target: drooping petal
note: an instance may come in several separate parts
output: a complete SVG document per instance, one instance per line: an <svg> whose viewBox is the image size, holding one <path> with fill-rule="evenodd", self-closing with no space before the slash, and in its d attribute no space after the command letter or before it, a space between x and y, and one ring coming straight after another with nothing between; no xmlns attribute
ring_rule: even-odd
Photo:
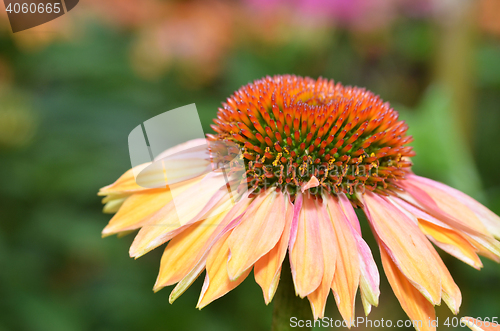
<svg viewBox="0 0 500 331"><path fill-rule="evenodd" d="M433 254L436 260L439 267L439 271L441 279L442 295L443 300L454 314L457 315L462 301L462 296L459 288L453 279L449 271L445 265L436 250L435 251L430 243L428 243L429 249Z"/></svg>
<svg viewBox="0 0 500 331"><path fill-rule="evenodd" d="M303 199L302 207L298 212L296 236L290 249L290 259L291 269L295 287L296 294L303 298L310 294L318 288L322 280L324 272L324 265L322 249L320 239L320 233L318 216L314 200L306 195ZM295 199L302 199L300 192ZM294 228L292 222L292 230Z"/></svg>
<svg viewBox="0 0 500 331"><path fill-rule="evenodd" d="M98 193L99 196L103 196L113 194L131 194L137 192L143 191L148 189L137 184L135 179L134 172L139 172L146 168L151 163L144 163L146 164L139 165L127 171L121 176L113 183L100 189ZM161 173L161 177L164 183L164 175Z"/></svg>
<svg viewBox="0 0 500 331"><path fill-rule="evenodd" d="M423 185L418 186L415 181L406 180L401 184L408 193L398 193L401 198L417 206L441 221L472 238L469 242L477 248L480 255L487 257L495 261L500 262L500 242L493 237L475 214L468 208L452 196L438 188L430 187ZM424 186L427 190L422 189Z"/></svg>
<svg viewBox="0 0 500 331"><path fill-rule="evenodd" d="M435 245L466 263L477 269L482 268L482 263L480 259L477 255L478 250L472 245L462 233L454 229L450 226L409 203L401 199L393 197L394 198L389 198L398 206L417 219L419 227Z"/></svg>
<svg viewBox="0 0 500 331"><path fill-rule="evenodd" d="M190 285L195 281L205 268L208 255L212 247L227 233L233 230L236 226L240 224L242 218L252 200L246 195L232 208L224 218L219 227L211 236L204 247L202 249L203 253L196 264L176 286L172 291L169 297L169 302L172 303L181 295L185 292ZM160 268L160 272L154 290L156 291L160 289L164 286L161 279L164 278L161 274L162 270L169 272L169 270Z"/></svg>
<svg viewBox="0 0 500 331"><path fill-rule="evenodd" d="M358 196L365 206L364 210L376 235L380 240L382 244L391 258L407 279L433 304L439 304L441 300L441 282L440 275L434 272L438 267L437 263L431 251L428 249L427 240L415 223L390 202L384 198L370 192L366 192L363 196Z"/></svg>
<svg viewBox="0 0 500 331"><path fill-rule="evenodd" d="M341 258L339 254L338 241L334 228L331 224L336 221L329 215L325 204L309 199L316 204L316 210L320 236L317 240L321 242L324 267L322 281L318 288L308 296L312 308L314 319L323 318L327 300L334 278L337 273L336 269L337 261Z"/></svg>
<svg viewBox="0 0 500 331"><path fill-rule="evenodd" d="M344 213L350 222L352 226L351 230L356 240L359 255L360 277L360 290L362 302L366 317L371 311L371 306L378 306L380 293L380 276L370 248L361 236L361 230L358 218L351 203L343 192L338 195L340 205Z"/></svg>
<svg viewBox="0 0 500 331"><path fill-rule="evenodd" d="M138 193L132 195L126 199L121 207L103 230L102 233L103 237L118 233L124 231L128 231L137 229L144 225L149 220L148 216L152 215L172 200L172 196L170 190L151 190Z"/></svg>
<svg viewBox="0 0 500 331"><path fill-rule="evenodd" d="M195 139L175 146L159 154L155 159L159 166L154 166L152 162L142 164L134 167L125 172L118 180L111 184L100 189L98 195L124 194L130 194L147 190L154 188L166 188L170 185L183 181L208 173L210 163L207 158L206 139ZM170 167L167 172L169 178L167 181L164 166L166 163ZM172 158L172 162L158 162L158 161L169 157ZM140 173L140 185L137 184L137 177Z"/></svg>
<svg viewBox="0 0 500 331"><path fill-rule="evenodd" d="M500 217L487 208L476 200L460 191L439 182L434 181L430 179L418 176L412 174L410 177L416 181L441 190L449 195L454 197L460 202L471 210L479 219L484 225L490 233L500 240Z"/></svg>
<svg viewBox="0 0 500 331"><path fill-rule="evenodd" d="M174 156L177 158L184 158L188 154L191 159L195 155L201 159L206 159L208 155L208 141L204 138L200 138L196 139L193 139L177 145L162 152L157 156L156 155L155 160L160 160L165 158Z"/></svg>
<svg viewBox="0 0 500 331"><path fill-rule="evenodd" d="M335 273L332 285L332 288L337 305L343 318L349 327L354 318L355 300L360 278L360 271L358 245L354 234L354 230L351 223L348 219L338 201L332 197L326 197L328 208L335 233L335 241L338 253Z"/></svg>
<svg viewBox="0 0 500 331"><path fill-rule="evenodd" d="M478 250L465 238L458 232L444 227L440 227L431 222L426 221L422 219L419 219L419 227L429 238L435 245L466 263L479 270L483 266L481 261L477 254L476 254Z"/></svg>
<svg viewBox="0 0 500 331"><path fill-rule="evenodd" d="M421 178L410 174L408 179L401 181L401 185L428 213L445 222L450 218L454 221L467 226L472 229L485 235L489 235L489 232L476 215L466 206L458 200L455 196L451 195L447 192L442 190L442 188L435 185L431 185L427 182L423 182L418 179Z"/></svg>
<svg viewBox="0 0 500 331"><path fill-rule="evenodd" d="M135 230L148 223L155 212L157 212L171 201L173 196L177 196L199 182L202 178L197 178L171 186L170 189L159 189L147 190L133 194L126 199L116 214L102 232L103 236L111 235L119 232L126 231Z"/></svg>
<svg viewBox="0 0 500 331"><path fill-rule="evenodd" d="M488 237L484 238L480 236L468 236L468 241L478 250L478 254L494 261L500 264L500 243L493 238Z"/></svg>
<svg viewBox="0 0 500 331"><path fill-rule="evenodd" d="M380 284L380 277L379 272L371 251L369 247L359 234L354 233L357 242L360 262L360 269L361 273L360 282L360 290L362 302L366 317L371 311L371 307L373 306L377 307L379 302L380 290L379 288Z"/></svg>
<svg viewBox="0 0 500 331"><path fill-rule="evenodd" d="M380 249L383 267L390 285L391 286L403 309L414 323L414 327L419 331L436 330L436 328L428 323L428 321L435 321L435 311L433 306L407 279L393 261L384 247L386 245L380 245Z"/></svg>
<svg viewBox="0 0 500 331"><path fill-rule="evenodd" d="M129 196L118 196L108 195L101 201L105 204L103 208L103 213L113 214L114 213L118 212L118 211L121 207L127 198Z"/></svg>
<svg viewBox="0 0 500 331"><path fill-rule="evenodd" d="M155 171L155 167L159 170L163 170L165 174L166 182L169 186L195 177L209 173L212 169L212 165L210 161L210 155L207 142L205 139L195 139L182 144L178 145L158 155L155 159L154 165L150 166L152 171Z"/></svg>
<svg viewBox="0 0 500 331"><path fill-rule="evenodd" d="M339 201L339 203L343 211L347 218L351 223L352 227L357 231L360 236L361 234L361 230L358 218L351 203L347 197L344 193L342 193L338 195Z"/></svg>
<svg viewBox="0 0 500 331"><path fill-rule="evenodd" d="M256 198L243 218L240 224L233 230L231 235L228 240L229 249L231 253L227 268L231 279L236 279L276 245L282 235L286 221L286 201L283 193L270 190L269 192L263 193Z"/></svg>
<svg viewBox="0 0 500 331"><path fill-rule="evenodd" d="M399 198L393 197L387 198L413 221L415 225L418 224L423 233L429 232L433 233L436 237L440 238L442 233L449 233L450 238L456 237L460 239L471 248L474 249L465 238L460 237L459 233L452 233L454 231L438 220L433 218L429 215ZM425 243L437 262L438 270L441 278L442 296L443 299L454 314L457 314L461 304L462 298L460 291L440 257L439 255L428 241L425 241ZM418 218L420 217L430 218L433 222L426 221ZM437 228L439 224L442 228Z"/></svg>
<svg viewBox="0 0 500 331"><path fill-rule="evenodd" d="M272 300L278 285L280 277L282 265L287 252L289 242L292 219L293 219L293 205L287 196L286 201L286 212L284 229L280 239L273 249L272 249L255 263L254 268L255 281L260 285L263 291L264 298L266 305Z"/></svg>
<svg viewBox="0 0 500 331"><path fill-rule="evenodd" d="M230 232L227 232L212 248L208 256L206 264L206 269L207 271L205 280L197 306L197 308L201 309L213 301L221 297L239 285L247 277L251 270L251 267L243 272L237 279L233 280L229 279L227 264L230 255L229 242Z"/></svg>
<svg viewBox="0 0 500 331"><path fill-rule="evenodd" d="M302 208L303 202L303 196L302 194L297 194L293 203L293 211L294 209L293 215L290 232L289 249L288 247L289 252L291 252L296 240L297 236L299 218L300 212Z"/></svg>
<svg viewBox="0 0 500 331"><path fill-rule="evenodd" d="M165 286L168 286L178 282L188 274L200 259L205 251L207 246L210 242L210 238L223 228L220 224L225 215L220 214L213 218L208 218L201 222L193 224L183 231L175 236L167 245L161 259L160 270L155 286L156 291Z"/></svg>
<svg viewBox="0 0 500 331"><path fill-rule="evenodd" d="M135 172L136 179L139 184L144 184L148 187L155 187L154 176L159 172L164 174L163 182L169 186L199 176L204 176L212 170L208 148L208 142L204 138L191 140L168 149L156 156L153 163L140 173Z"/></svg>
<svg viewBox="0 0 500 331"><path fill-rule="evenodd" d="M213 214L230 209L231 203L225 187L214 186L214 184L219 184L219 178L214 178L215 176L211 173L198 183L187 190L181 193L165 206L153 215L148 223L143 226L134 240L130 249L130 256L136 258L141 256L171 239L176 235L184 230L188 226L205 218L210 211ZM216 206L220 209L216 212Z"/></svg>

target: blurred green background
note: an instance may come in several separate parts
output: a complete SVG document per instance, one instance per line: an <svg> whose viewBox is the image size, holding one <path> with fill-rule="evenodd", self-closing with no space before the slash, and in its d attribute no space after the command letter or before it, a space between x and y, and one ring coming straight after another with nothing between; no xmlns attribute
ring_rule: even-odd
<svg viewBox="0 0 500 331"><path fill-rule="evenodd" d="M201 311L195 309L202 282L201 278L173 305L168 304L169 288L155 294L151 291L158 272L161 248L135 261L127 256L133 236L101 239L100 232L111 216L104 214L96 190L110 183L130 167L127 142L128 133L140 123L160 113L195 102L206 132L221 102L242 85L267 75L288 73L314 77L323 76L350 85L365 86L392 104L409 124L418 156L414 158L416 173L458 187L500 214L500 8L500 0L460 1L415 0L309 0L184 1L84 0L69 14L36 28L12 35L4 8L0 6L0 205L0 330L50 331L91 330L269 330L273 305L265 306L260 289L251 277L230 293ZM483 258L485 268L479 272L450 257L441 254L465 297L459 316L492 317L500 315L500 266ZM380 307L373 310L370 319L406 319L382 272ZM451 314L444 305L437 308L441 328ZM326 316L341 319L331 296ZM378 252L368 228L363 231L377 258ZM357 316L363 316L362 307L357 307Z"/></svg>

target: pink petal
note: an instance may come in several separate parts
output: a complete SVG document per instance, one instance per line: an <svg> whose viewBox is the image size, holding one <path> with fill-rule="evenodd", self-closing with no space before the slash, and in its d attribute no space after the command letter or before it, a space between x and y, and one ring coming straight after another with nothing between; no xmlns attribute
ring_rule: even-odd
<svg viewBox="0 0 500 331"><path fill-rule="evenodd" d="M324 272L324 267L323 254L320 240L321 236L319 227L318 212L314 200L309 197L304 197L303 204L298 215L298 220L295 241L291 242L290 255L291 270L295 286L296 293L302 298L310 294L318 288L322 280ZM301 194L299 193L296 198L301 201Z"/></svg>
<svg viewBox="0 0 500 331"><path fill-rule="evenodd" d="M334 230L330 216L324 205L318 201L313 201L316 205L318 217L320 236L323 258L324 268L321 283L317 289L308 296L313 312L314 319L323 318L327 300L336 272L336 261L338 261L338 249L336 243L337 239Z"/></svg>
<svg viewBox="0 0 500 331"><path fill-rule="evenodd" d="M414 204L441 221L466 234L472 238L471 243L479 250L479 254L498 262L500 261L500 244L489 232L473 211L454 197L437 186L422 182L418 176L412 176L399 184L408 192L406 193L400 193L401 198Z"/></svg>
<svg viewBox="0 0 500 331"><path fill-rule="evenodd" d="M268 192L260 194L254 201L238 226L233 230L231 235L228 240L229 249L231 254L227 265L230 279L236 279L276 245L282 234L286 223L286 202L283 193L270 190Z"/></svg>
<svg viewBox="0 0 500 331"><path fill-rule="evenodd" d="M352 224L344 213L340 204L332 197L326 197L328 208L335 233L335 237L334 241L336 244L338 253L335 273L332 285L332 288L337 305L342 316L349 327L354 318L355 298L359 284L360 278L360 271L358 245L354 233L358 233L353 230Z"/></svg>
<svg viewBox="0 0 500 331"><path fill-rule="evenodd" d="M445 192L454 197L459 201L470 209L480 220L484 224L488 231L492 234L498 239L500 239L500 217L487 208L476 200L460 191L439 182L437 182L427 178L421 177L414 175L410 176L415 180L428 185L433 186Z"/></svg>
<svg viewBox="0 0 500 331"><path fill-rule="evenodd" d="M441 300L441 282L440 275L433 272L438 269L437 262L428 247L428 241L415 223L385 198L370 192L366 192L363 196L359 196L365 207L365 211L375 234L379 239L381 244L387 252L395 264L412 284L433 304L439 304Z"/></svg>
<svg viewBox="0 0 500 331"><path fill-rule="evenodd" d="M241 221L243 215L250 202L248 201L241 200L228 214L225 219L221 222L221 226L224 226L223 230L213 235L208 243L203 250L204 252L196 264L191 270L177 285L171 293L169 297L169 302L172 303L187 290L202 272L205 268L208 255L212 247L225 235L237 226ZM160 274L154 289L156 291L162 288L159 280L160 278ZM229 223L228 221L232 219Z"/></svg>
<svg viewBox="0 0 500 331"><path fill-rule="evenodd" d="M351 230L356 240L360 263L359 262L361 275L360 278L360 287L361 297L366 316L371 312L371 306L378 306L380 291L380 277L377 266L374 260L373 256L369 247L362 237L359 221L352 205L344 193L338 195L340 204L344 213L352 225Z"/></svg>
<svg viewBox="0 0 500 331"><path fill-rule="evenodd" d="M433 181L427 182L423 182L420 177L414 175L410 175L407 179L399 183L428 213L445 222L452 221L460 223L476 231L485 235L489 235L489 233L476 215L466 206L458 200L455 196L444 190Z"/></svg>
<svg viewBox="0 0 500 331"><path fill-rule="evenodd" d="M342 209L347 218L351 223L352 227L357 231L360 236L361 234L361 230L359 222L356 214L354 208L353 208L351 203L347 197L344 193L342 193L338 195L339 199L339 202Z"/></svg>
<svg viewBox="0 0 500 331"><path fill-rule="evenodd" d="M286 207L285 226L280 239L273 249L272 249L254 264L254 273L256 282L260 285L263 291L264 299L266 304L269 304L273 297L277 288L279 282L282 264L286 255L289 243L291 226L294 211L293 208L294 207L287 196L286 201L287 209Z"/></svg>
<svg viewBox="0 0 500 331"><path fill-rule="evenodd" d="M416 218L420 229L434 244L450 254L477 269L482 268L482 263L477 254L478 250L470 243L465 235L443 222L437 219L409 203L401 199L393 197L391 200L401 207L402 210L406 210L410 216Z"/></svg>
<svg viewBox="0 0 500 331"><path fill-rule="evenodd" d="M225 215L219 214L216 221L210 218L198 223L192 224L184 231L175 236L168 244L162 256L159 274L155 284L154 290L157 291L166 286L168 286L180 281L188 275L205 258L207 253L217 240L230 229L240 222L241 216L252 199L244 198Z"/></svg>

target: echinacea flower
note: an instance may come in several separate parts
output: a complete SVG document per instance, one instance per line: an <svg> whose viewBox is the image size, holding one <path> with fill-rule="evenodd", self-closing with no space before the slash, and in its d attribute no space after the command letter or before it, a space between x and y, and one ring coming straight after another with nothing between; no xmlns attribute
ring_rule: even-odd
<svg viewBox="0 0 500 331"><path fill-rule="evenodd" d="M103 232L104 236L140 229L130 249L130 255L136 258L167 242L154 290L178 283L170 295L170 302L182 294L205 269L207 273L198 304L200 309L235 288L253 271L256 282L261 286L266 304L272 300L279 283L282 268L291 268L296 295L309 299L314 318L323 318L327 298L332 290L340 313L349 326L353 318L358 287L366 315L379 301L379 272L369 247L363 238L355 209L363 209L378 244L385 274L403 309L412 320L435 320L434 306L444 301L456 315L461 303L461 292L432 244L477 269L482 267L478 254L500 262L500 221L498 216L470 197L446 185L412 174L410 159L413 155L406 124L398 119L398 113L374 94L362 88L346 87L332 81L291 76L275 76L262 79L241 88L223 103L212 126L216 134L206 135L212 150L217 149L217 144L234 144L243 162L227 171L221 167L207 174L199 171L209 161L201 154L185 153L190 162L182 159L182 151L201 145L199 141L190 141L166 151L163 156L181 152L178 162L193 166L183 167L178 179L166 188L145 188L136 183L132 168L114 183L101 189L99 195L105 195L106 211L117 212ZM177 213L185 209L189 219L181 222ZM227 179L228 185L215 185L223 174ZM217 164L231 153L221 153ZM423 323L422 330L433 330L432 326ZM290 266L282 264L288 254ZM228 190L229 182L236 189Z"/></svg>

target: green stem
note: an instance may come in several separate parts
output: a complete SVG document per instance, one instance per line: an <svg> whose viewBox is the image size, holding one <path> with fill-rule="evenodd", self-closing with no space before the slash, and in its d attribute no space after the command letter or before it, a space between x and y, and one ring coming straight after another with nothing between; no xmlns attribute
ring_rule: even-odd
<svg viewBox="0 0 500 331"><path fill-rule="evenodd" d="M457 115L459 129L465 138L465 140L471 147L472 141L475 115L474 110L474 50L476 35L477 4L473 1L462 1L459 3L450 3L449 10L443 11L444 15L437 24L439 28L438 33L439 40L436 55L436 70L435 77L438 83L442 84L448 91L452 93L452 109Z"/></svg>
<svg viewBox="0 0 500 331"><path fill-rule="evenodd" d="M312 320L313 318L311 308L307 299L302 299L295 295L295 290L288 260L288 257L283 263L281 277L277 291L273 300L274 304L273 314L272 331L303 330L310 330L312 329L307 327L299 328L301 327L291 327L291 318L296 317L297 321L302 320Z"/></svg>

